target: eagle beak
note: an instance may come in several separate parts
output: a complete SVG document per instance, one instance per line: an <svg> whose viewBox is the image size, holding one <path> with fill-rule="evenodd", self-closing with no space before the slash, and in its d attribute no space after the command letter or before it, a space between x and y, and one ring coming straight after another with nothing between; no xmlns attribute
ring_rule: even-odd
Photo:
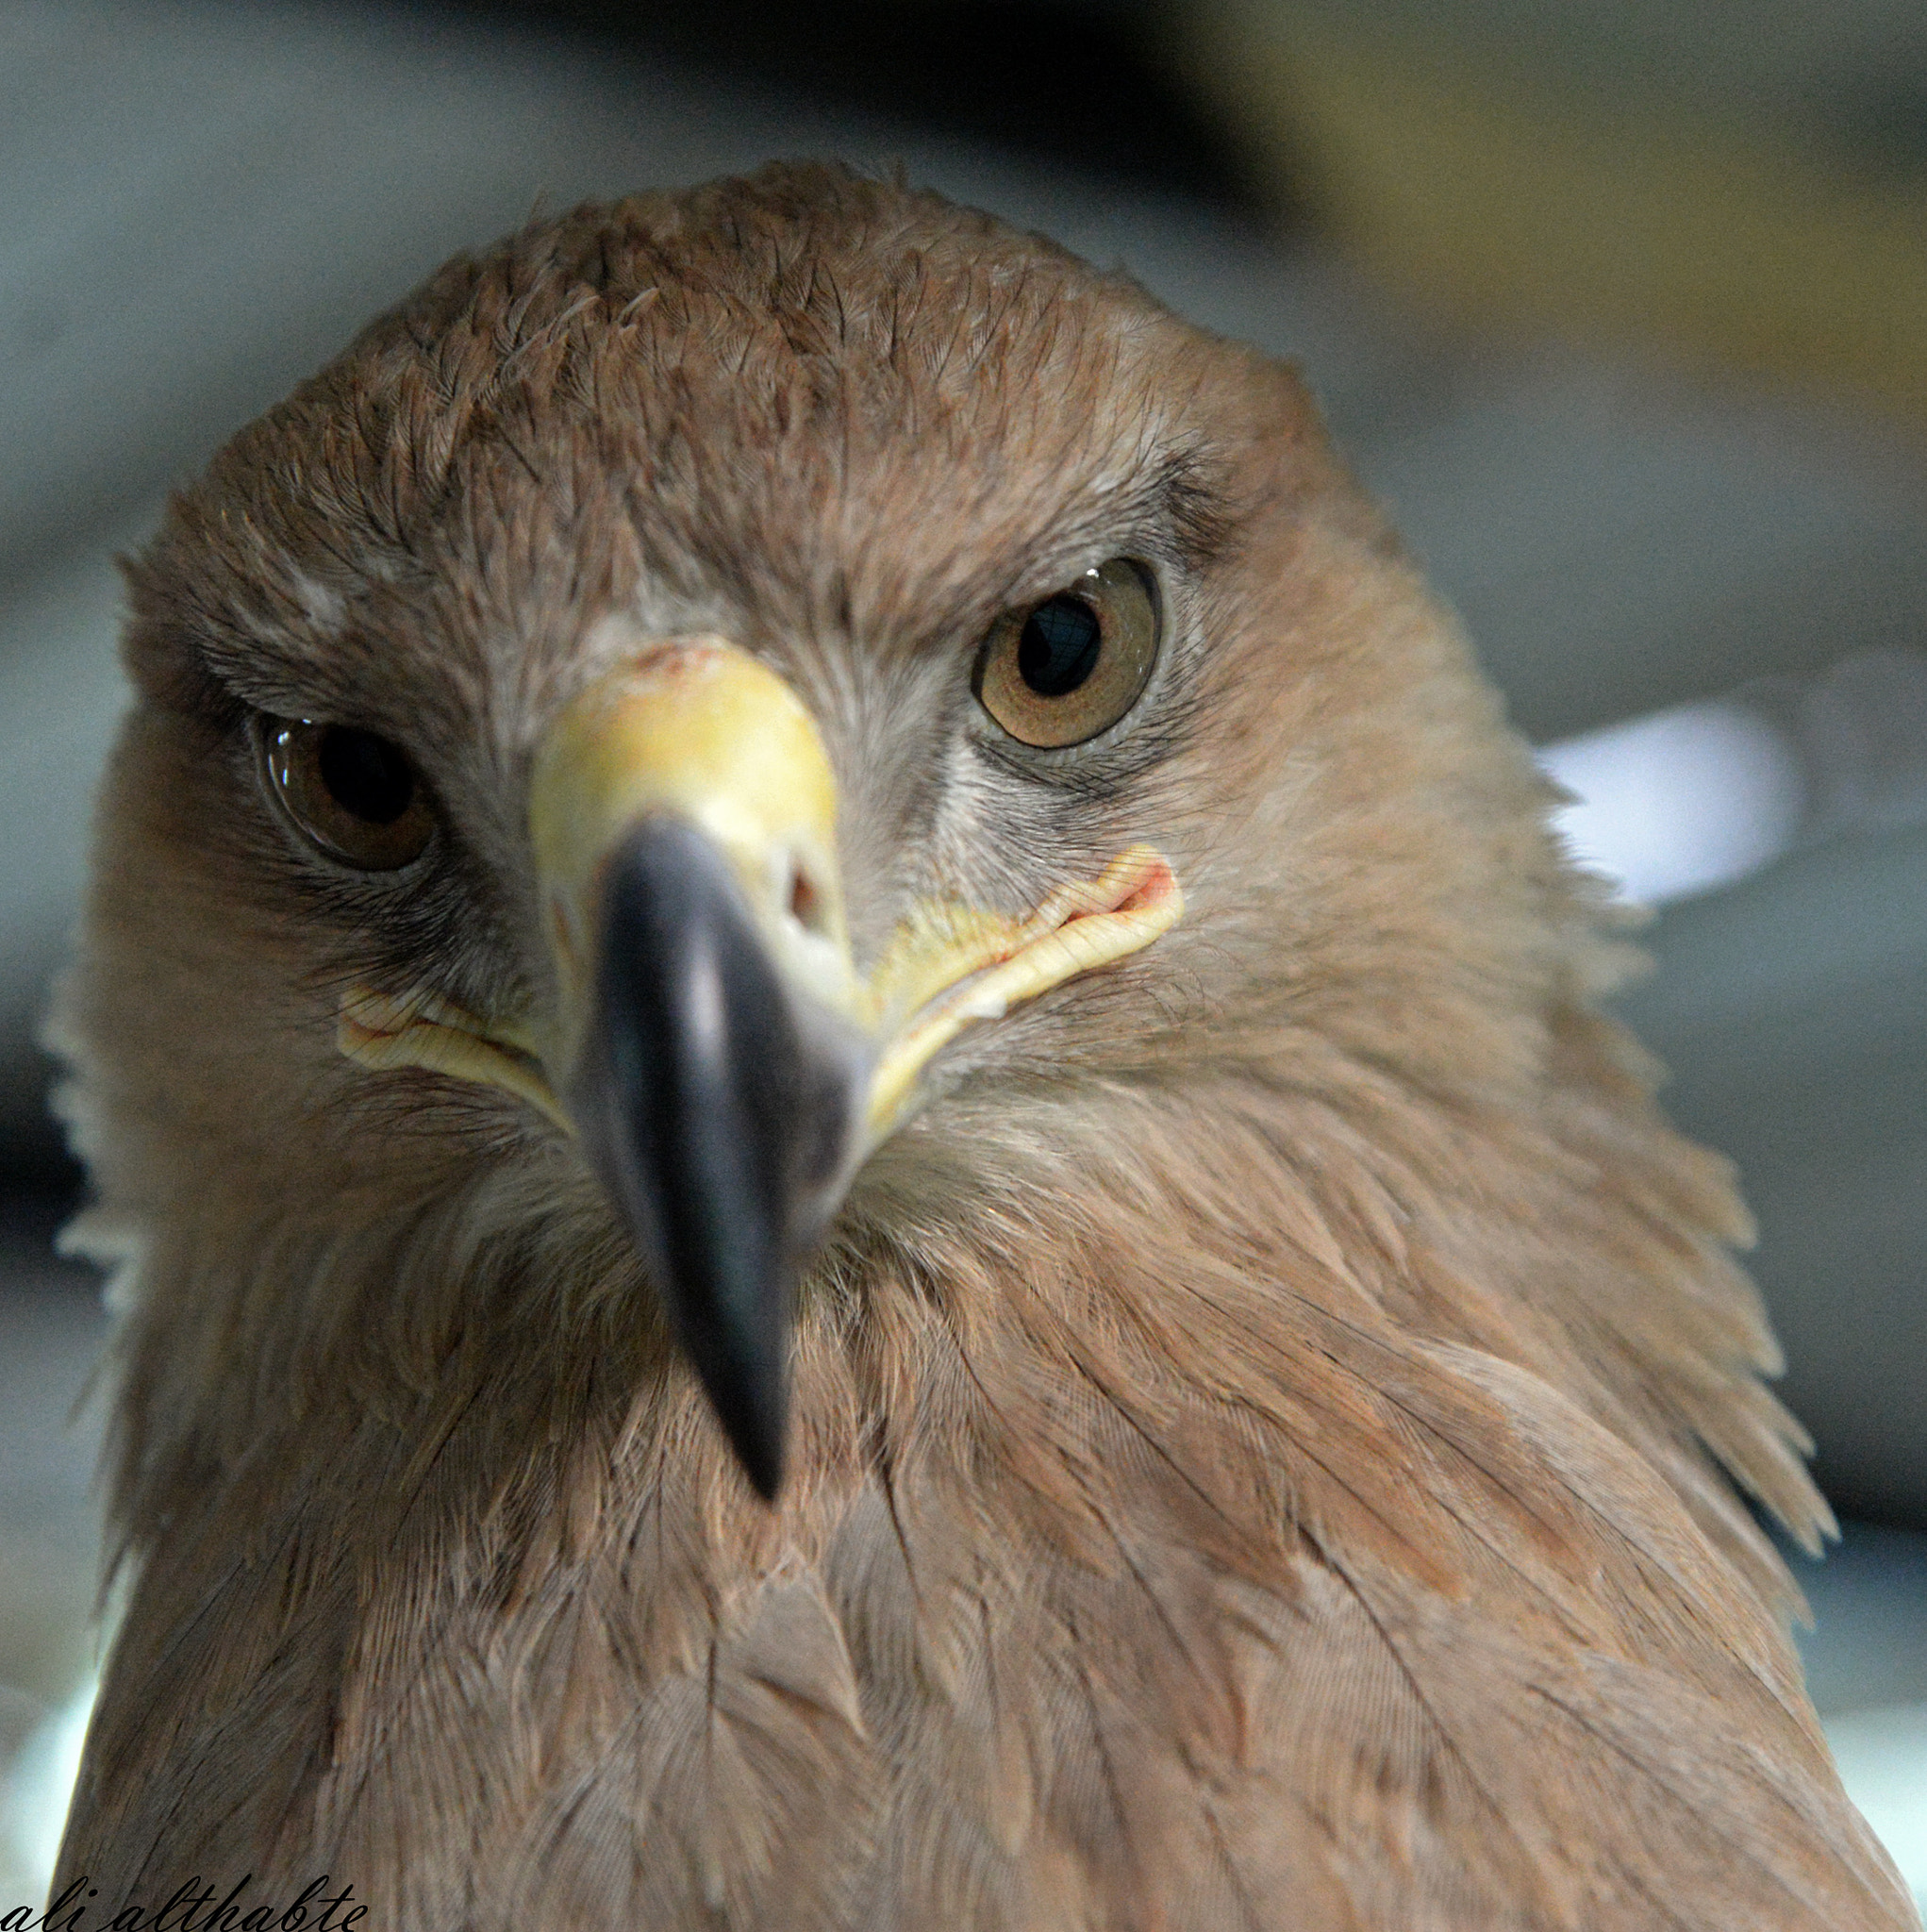
<svg viewBox="0 0 1927 1932"><path fill-rule="evenodd" d="M588 1022L566 1093L583 1142L666 1298L673 1327L754 1486L769 1499L780 1484L787 1406L787 1348L795 1279L832 1215L848 1178L871 1052L849 1020L785 971L724 856L703 831L678 816L648 814L613 846L604 862Z"/></svg>
<svg viewBox="0 0 1927 1932"><path fill-rule="evenodd" d="M847 933L837 857L835 780L822 735L792 688L755 658L719 638L661 641L580 692L547 731L531 772L530 827L557 985L555 1002L540 1019L481 1020L420 989L398 995L357 988L342 1003L342 1048L368 1066L417 1065L509 1089L575 1133L630 1232L750 1482L772 1499L783 1477L790 1316L799 1275L863 1159L913 1108L923 1067L961 1028L1148 944L1179 918L1183 902L1168 863L1145 846L1123 852L1098 878L1071 883L1022 917L949 900L913 903L868 973L858 973Z"/></svg>
<svg viewBox="0 0 1927 1932"><path fill-rule="evenodd" d="M559 985L558 1033L546 1055L579 1135L665 1299L677 1341L694 1366L752 1484L768 1499L780 1484L785 1435L790 1309L800 1267L833 1215L855 1162L873 1049L863 1031L835 859L835 785L821 734L790 688L749 655L715 640L662 644L575 698L540 746L532 775L530 833L545 891Z"/></svg>

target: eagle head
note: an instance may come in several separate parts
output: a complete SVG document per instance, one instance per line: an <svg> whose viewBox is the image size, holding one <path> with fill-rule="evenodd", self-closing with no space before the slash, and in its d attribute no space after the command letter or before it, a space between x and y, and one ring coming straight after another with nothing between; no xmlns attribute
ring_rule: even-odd
<svg viewBox="0 0 1927 1932"><path fill-rule="evenodd" d="M256 1277L237 1290L267 1361L347 1312L326 1304L346 1250L371 1243L514 1247L524 1291L673 1339L756 1491L774 1496L784 1462L797 1297L848 1307L866 1248L1055 1220L1102 1230L1108 1202L1154 1193L1133 1123L1236 1086L1316 1082L1321 1057L1370 1054L1391 1078L1470 1084L1530 1076L1570 891L1541 824L1543 791L1454 634L1331 453L1295 373L1175 319L1131 281L939 201L824 169L783 168L689 194L585 208L451 266L226 448L132 569L135 711L112 766L92 933L68 1030L101 1096L74 1104L111 1203ZM474 1311L431 1300L378 1318L426 1335ZM107 1106L125 1134L88 1132Z"/></svg>

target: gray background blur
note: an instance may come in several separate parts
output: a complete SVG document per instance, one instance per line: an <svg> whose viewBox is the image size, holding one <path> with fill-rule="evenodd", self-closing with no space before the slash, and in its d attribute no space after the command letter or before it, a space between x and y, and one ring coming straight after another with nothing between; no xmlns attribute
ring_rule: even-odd
<svg viewBox="0 0 1927 1932"><path fill-rule="evenodd" d="M48 1258L47 1239L77 1186L42 1108L48 1069L32 1031L75 909L92 787L119 708L114 553L140 541L167 489L446 256L549 208L814 151L890 165L1133 271L1181 310L1304 362L1345 446L1463 614L1522 730L1543 743L1739 688L1783 700L1852 654L1927 651L1927 391L1910 392L1908 277L1927 274L1927 11L1914 0L1441 0L1374 8L1344 0L1059 0L1051 7L885 0L818 12L754 3L379 8L212 0L0 0L0 1763L83 1668L93 1541L84 1495L91 1432L60 1422L101 1331L94 1283ZM1927 1528L1927 810L1812 809L1792 851L1745 880L1672 904L1646 934L1660 969L1623 1007L1674 1073L1668 1102L1684 1126L1738 1158L1763 1230L1754 1264L1791 1362L1784 1391L1819 1438L1821 1479L1861 1530L1820 1582L1822 1707L1927 1701L1927 1560L1903 1533ZM1392 184L1432 193L1438 233L1494 234L1532 184L1507 185L1500 99L1585 129L1575 179L1611 175L1616 127L1664 125L1682 172L1650 199L1636 248L1616 228L1574 245L1612 261L1612 302L1565 303L1533 229L1468 275L1407 242L1372 175L1374 100L1434 102L1453 142L1412 154ZM1703 189L1709 154L1736 196L1734 232L1868 238L1805 287L1798 249L1682 309L1674 297L1719 250L1672 223ZM1874 755L1927 772L1927 718L1900 708ZM1600 210L1534 207L1567 241Z"/></svg>

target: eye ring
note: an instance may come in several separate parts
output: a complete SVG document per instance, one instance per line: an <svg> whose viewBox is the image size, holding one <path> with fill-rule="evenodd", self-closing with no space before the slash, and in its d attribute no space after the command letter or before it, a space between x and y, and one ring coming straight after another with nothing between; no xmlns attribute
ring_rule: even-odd
<svg viewBox="0 0 1927 1932"><path fill-rule="evenodd" d="M1006 735L1035 749L1059 749L1082 743L1110 728L1133 708L1149 681L1161 641L1161 613L1154 577L1144 565L1120 557L1085 572L1071 584L1051 596L1003 614L987 636L973 671L973 691L986 711Z"/></svg>
<svg viewBox="0 0 1927 1932"><path fill-rule="evenodd" d="M260 770L266 788L289 822L308 842L337 863L367 873L398 871L421 856L433 839L437 821L426 788L407 753L390 741L358 727L317 720L262 717L258 731Z"/></svg>

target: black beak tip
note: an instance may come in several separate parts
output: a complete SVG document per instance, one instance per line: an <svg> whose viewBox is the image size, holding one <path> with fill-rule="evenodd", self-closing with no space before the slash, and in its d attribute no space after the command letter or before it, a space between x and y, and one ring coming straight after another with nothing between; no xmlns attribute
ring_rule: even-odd
<svg viewBox="0 0 1927 1932"><path fill-rule="evenodd" d="M787 1365L715 1363L701 1347L688 1348L722 1429L752 1488L765 1503L774 1503L784 1476L787 1432Z"/></svg>
<svg viewBox="0 0 1927 1932"><path fill-rule="evenodd" d="M772 1436L732 1436L731 1441L740 1465L753 1490L766 1505L773 1505L778 1497L784 1474L784 1448L781 1433Z"/></svg>

